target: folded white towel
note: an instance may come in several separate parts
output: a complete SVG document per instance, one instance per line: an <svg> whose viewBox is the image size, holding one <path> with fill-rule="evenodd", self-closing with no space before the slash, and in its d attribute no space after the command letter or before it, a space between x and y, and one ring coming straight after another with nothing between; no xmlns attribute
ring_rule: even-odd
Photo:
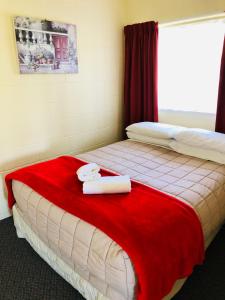
<svg viewBox="0 0 225 300"><path fill-rule="evenodd" d="M102 176L99 174L100 168L96 163L89 163L79 168L76 173L80 181L91 181L96 180Z"/></svg>
<svg viewBox="0 0 225 300"><path fill-rule="evenodd" d="M130 178L127 174L123 176L108 176L102 177L99 179L95 181L91 181L85 182L83 184L83 193L86 194L100 194L121 193L126 193L131 191L131 183Z"/></svg>
<svg viewBox="0 0 225 300"><path fill-rule="evenodd" d="M98 180L101 176L101 174L99 173L89 173L87 174L78 174L78 179L83 182L94 181Z"/></svg>
<svg viewBox="0 0 225 300"><path fill-rule="evenodd" d="M96 173L100 171L100 167L95 163L91 163L87 164L79 168L76 173L78 174L76 175L81 174L92 173Z"/></svg>

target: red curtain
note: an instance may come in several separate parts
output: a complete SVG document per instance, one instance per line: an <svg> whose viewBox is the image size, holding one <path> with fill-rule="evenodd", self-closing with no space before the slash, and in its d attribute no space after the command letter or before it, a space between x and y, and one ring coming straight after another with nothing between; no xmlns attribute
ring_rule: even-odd
<svg viewBox="0 0 225 300"><path fill-rule="evenodd" d="M136 122L147 121L158 121L158 105L157 76L158 48L158 23L153 21L143 23L125 26L124 30L125 36L125 80L124 84L125 126L129 125Z"/></svg>
<svg viewBox="0 0 225 300"><path fill-rule="evenodd" d="M216 126L215 131L223 133L225 133L225 37L224 35L224 40L222 56L221 60L220 77L218 95L217 109L216 118Z"/></svg>

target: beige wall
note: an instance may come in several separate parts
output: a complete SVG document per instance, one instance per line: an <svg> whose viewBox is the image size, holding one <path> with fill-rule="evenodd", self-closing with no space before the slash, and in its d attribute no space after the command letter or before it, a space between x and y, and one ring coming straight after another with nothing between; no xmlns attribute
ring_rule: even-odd
<svg viewBox="0 0 225 300"><path fill-rule="evenodd" d="M19 166L65 153L79 152L118 140L120 138L121 126L122 69L123 45L122 25L124 18L121 0L19 0L0 0L0 33L1 47L0 64L1 68L0 75L0 181L0 219L8 215L7 204L3 196L2 185L2 177L7 171ZM19 75L12 22L12 15L20 15L45 18L70 23L77 25L79 70L79 74L33 75Z"/></svg>
<svg viewBox="0 0 225 300"><path fill-rule="evenodd" d="M215 129L215 121L216 117L215 114L206 113L194 112L183 111L167 110L160 110L159 113L159 122L177 125L188 127L197 128L201 128L214 131Z"/></svg>
<svg viewBox="0 0 225 300"><path fill-rule="evenodd" d="M225 4L224 0L126 0L127 24L137 23L146 21L155 20L161 22L170 22L176 20L195 17L216 13L222 13L225 9Z"/></svg>

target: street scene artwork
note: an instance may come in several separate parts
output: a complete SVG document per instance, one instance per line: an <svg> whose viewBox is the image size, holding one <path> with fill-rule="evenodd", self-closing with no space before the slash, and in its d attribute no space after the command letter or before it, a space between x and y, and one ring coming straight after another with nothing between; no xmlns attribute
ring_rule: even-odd
<svg viewBox="0 0 225 300"><path fill-rule="evenodd" d="M24 74L27 73L31 74L34 73L78 73L77 45L76 25L68 24L42 19L37 19L26 17L16 16L14 19L14 25L17 49L20 73Z"/></svg>

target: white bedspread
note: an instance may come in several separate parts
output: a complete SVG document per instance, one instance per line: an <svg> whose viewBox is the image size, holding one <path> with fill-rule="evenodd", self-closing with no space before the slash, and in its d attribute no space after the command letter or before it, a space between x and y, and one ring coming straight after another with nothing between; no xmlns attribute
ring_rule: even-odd
<svg viewBox="0 0 225 300"><path fill-rule="evenodd" d="M28 187L20 182L13 181L13 189L19 210L24 220L31 228L33 232L73 270L88 282L104 296L112 300L132 300L134 295L135 276L131 261L128 256L119 246L100 230L57 207ZM134 179L168 193L189 204L195 209L199 216L203 228L206 245L211 240L225 219L225 166L219 164L179 154L173 151L155 146L126 140L106 146L90 152L79 155L78 157L89 162L95 162L104 167L123 175L128 174Z"/></svg>

